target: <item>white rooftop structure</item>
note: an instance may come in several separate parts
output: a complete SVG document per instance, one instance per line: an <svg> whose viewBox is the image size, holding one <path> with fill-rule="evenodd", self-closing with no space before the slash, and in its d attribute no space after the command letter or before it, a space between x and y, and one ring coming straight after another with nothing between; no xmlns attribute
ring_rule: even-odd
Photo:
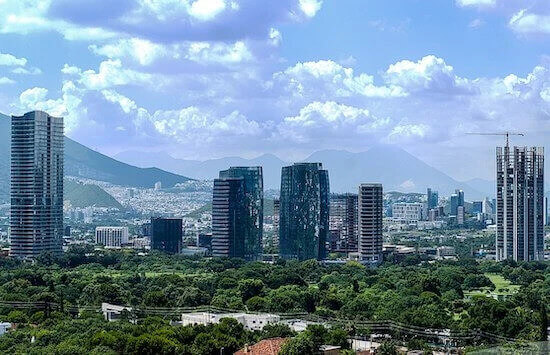
<svg viewBox="0 0 550 355"><path fill-rule="evenodd" d="M200 312L196 313L186 313L182 314L182 326L191 325L196 325L200 324L204 325L211 324L218 324L222 318L231 318L235 319L244 326L247 330L262 330L265 325L272 323L276 323L280 321L280 317L278 315L268 314L259 314L237 313L220 313Z"/></svg>

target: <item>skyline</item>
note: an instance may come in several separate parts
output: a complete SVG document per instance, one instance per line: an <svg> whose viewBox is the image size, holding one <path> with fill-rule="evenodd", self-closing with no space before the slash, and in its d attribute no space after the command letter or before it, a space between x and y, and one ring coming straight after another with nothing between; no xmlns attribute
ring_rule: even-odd
<svg viewBox="0 0 550 355"><path fill-rule="evenodd" d="M461 181L476 177L495 180L494 146L504 145L502 139L465 136L467 131L526 131L527 137L512 140L511 145L542 145L549 139L550 97L550 30L545 22L550 12L550 5L537 2L485 0L386 2L292 0L270 3L240 1L199 1L159 1L155 3L124 1L97 9L91 1L76 7L65 1L46 1L31 10L32 2L0 2L0 79L0 112L17 115L36 108L65 118L67 136L110 156L126 150L167 151L175 157L202 160L233 155L251 158L268 152L295 162L320 149L338 149L358 152L380 143L397 144L429 164ZM88 11L78 12L84 5Z"/></svg>

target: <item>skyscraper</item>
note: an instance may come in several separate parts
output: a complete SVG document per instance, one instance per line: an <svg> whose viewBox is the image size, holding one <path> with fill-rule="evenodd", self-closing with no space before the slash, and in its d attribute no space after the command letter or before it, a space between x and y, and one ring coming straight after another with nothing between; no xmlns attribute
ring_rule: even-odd
<svg viewBox="0 0 550 355"><path fill-rule="evenodd" d="M233 167L219 173L219 179L215 179L213 197L213 252L214 256L237 257L244 258L248 260L259 260L262 252L263 218L263 175L261 167Z"/></svg>
<svg viewBox="0 0 550 355"><path fill-rule="evenodd" d="M322 169L322 163L296 163L296 164L282 168L280 200L279 241L280 253L283 258L289 259L293 258L301 260L314 259L323 260L326 256L326 247L329 225L329 192L330 194L328 171Z"/></svg>
<svg viewBox="0 0 550 355"><path fill-rule="evenodd" d="M381 184L361 184L359 187L359 199L358 203L359 215L359 252L362 261L373 263L378 263L382 261L383 223L383 188Z"/></svg>
<svg viewBox="0 0 550 355"><path fill-rule="evenodd" d="M274 207L273 216L273 226L274 230L273 239L273 246L277 248L279 247L279 236L280 214L280 200L277 198L275 198L273 203Z"/></svg>
<svg viewBox="0 0 550 355"><path fill-rule="evenodd" d="M38 111L31 111L22 116L12 116L11 125L11 207L10 230L10 255L21 258L34 258L42 252L48 251L57 254L62 252L63 224L63 182L64 148L63 119L51 116L44 112Z"/></svg>
<svg viewBox="0 0 550 355"><path fill-rule="evenodd" d="M496 156L497 160L497 187L496 210L497 229L496 240L496 260L508 259L528 261L543 260L544 236L543 230L544 224L543 218L544 200L544 147L514 147L511 153L509 146L497 148Z"/></svg>
<svg viewBox="0 0 550 355"><path fill-rule="evenodd" d="M169 253L177 254L181 252L182 240L182 219L156 218L151 218L151 248Z"/></svg>
<svg viewBox="0 0 550 355"><path fill-rule="evenodd" d="M345 194L334 194L330 196L329 230L331 231L331 235L334 234L336 238L336 245L333 251L344 252L357 252L358 246L358 195L349 193Z"/></svg>
<svg viewBox="0 0 550 355"><path fill-rule="evenodd" d="M427 200L428 210L432 209L437 207L439 202L438 191L434 191L430 188L428 188L427 191Z"/></svg>

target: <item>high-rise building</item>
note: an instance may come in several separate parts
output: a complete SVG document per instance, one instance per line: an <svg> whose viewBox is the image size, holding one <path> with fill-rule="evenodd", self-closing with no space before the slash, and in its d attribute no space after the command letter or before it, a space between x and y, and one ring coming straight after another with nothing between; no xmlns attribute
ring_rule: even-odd
<svg viewBox="0 0 550 355"><path fill-rule="evenodd" d="M129 241L129 234L128 227L111 227L105 226L103 227L96 227L95 232L96 244L100 244L108 248L120 248L123 244L127 244Z"/></svg>
<svg viewBox="0 0 550 355"><path fill-rule="evenodd" d="M483 201L473 201L472 204L472 208L471 212L474 214L481 213L483 213Z"/></svg>
<svg viewBox="0 0 550 355"><path fill-rule="evenodd" d="M358 248L357 242L358 238L358 195L348 193L346 194L334 194L330 196L329 229L332 237L334 236L331 245L331 251L347 253L345 252L357 252Z"/></svg>
<svg viewBox="0 0 550 355"><path fill-rule="evenodd" d="M49 116L46 112L37 111L31 111L22 116L12 116L11 125L11 206L10 229L10 255L20 258L33 258L46 251L57 254L62 252L63 228L63 183L64 149L63 118Z"/></svg>
<svg viewBox="0 0 550 355"><path fill-rule="evenodd" d="M437 207L439 203L439 200L438 191L435 191L430 188L428 188L427 191L427 209L429 210Z"/></svg>
<svg viewBox="0 0 550 355"><path fill-rule="evenodd" d="M464 206L458 206L457 211L456 220L458 225L463 225L465 222L465 210Z"/></svg>
<svg viewBox="0 0 550 355"><path fill-rule="evenodd" d="M497 147L497 188L496 211L497 230L496 239L496 260L512 259L518 261L524 261L543 260L544 240L544 223L543 219L544 197L544 147L514 147L512 152L509 146Z"/></svg>
<svg viewBox="0 0 550 355"><path fill-rule="evenodd" d="M483 202L482 207L482 213L488 216L490 216L494 214L494 208L488 197L486 197Z"/></svg>
<svg viewBox="0 0 550 355"><path fill-rule="evenodd" d="M281 257L288 259L296 259L301 260L314 259L323 260L326 256L326 245L329 227L329 195L330 191L328 171L322 169L322 163L296 163L296 164L282 168L280 200L279 245Z"/></svg>
<svg viewBox="0 0 550 355"><path fill-rule="evenodd" d="M464 192L461 190L457 189L454 194L451 195L450 202L450 215L455 217L458 216L458 207L462 206L463 208L465 205L464 196Z"/></svg>
<svg viewBox="0 0 550 355"><path fill-rule="evenodd" d="M217 239L221 238L226 240L233 241L237 244L243 244L242 250L240 247L232 251L230 250L228 256L244 258L248 260L260 260L262 252L263 220L263 176L262 167L232 167L219 173L219 180L236 179L242 179L242 188L229 191L226 189L217 189L216 191L227 197L235 199L234 201L224 200L228 202L227 204L221 203L216 203L216 207L221 209L216 211L216 215L226 219L225 211L228 207L230 216L239 216L242 220L242 226L235 226L240 231L227 231L234 234L235 238L241 238L243 241L235 241L230 235L224 234L223 230L218 230L216 234L213 233L213 238ZM242 193L242 196L236 196L232 193ZM244 208L241 211L234 210L238 208ZM228 184L221 184L218 186L225 186ZM227 196L227 192L232 192L228 195ZM230 248L233 244L229 243Z"/></svg>
<svg viewBox="0 0 550 355"><path fill-rule="evenodd" d="M358 203L359 221L359 252L362 261L372 263L378 263L382 261L383 224L383 188L381 184L361 184L359 187L359 199Z"/></svg>
<svg viewBox="0 0 550 355"><path fill-rule="evenodd" d="M151 249L177 254L181 252L182 244L182 219L172 218L151 218Z"/></svg>
<svg viewBox="0 0 550 355"><path fill-rule="evenodd" d="M279 234L280 212L280 200L277 198L275 198L273 204L274 202L273 221L273 246L277 248L279 247Z"/></svg>

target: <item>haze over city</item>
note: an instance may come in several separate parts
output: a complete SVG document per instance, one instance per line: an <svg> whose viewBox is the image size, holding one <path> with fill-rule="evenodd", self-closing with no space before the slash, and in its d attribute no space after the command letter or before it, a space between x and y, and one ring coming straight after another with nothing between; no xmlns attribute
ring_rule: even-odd
<svg viewBox="0 0 550 355"><path fill-rule="evenodd" d="M550 5L545 1L454 0L404 1L331 1L309 0L262 1L115 1L96 6L94 1L51 1L0 2L0 36L3 50L0 59L0 112L17 115L36 108L65 118L65 133L77 141L110 156L129 151L166 152L174 157L198 160L235 156L250 158L271 152L286 161L298 161L321 149L336 149L360 152L380 143L395 144L459 181L478 178L494 181L494 147L504 143L500 137L466 136L467 132L508 130L527 133L512 140L517 145L542 145L549 137L550 88L549 27Z"/></svg>

